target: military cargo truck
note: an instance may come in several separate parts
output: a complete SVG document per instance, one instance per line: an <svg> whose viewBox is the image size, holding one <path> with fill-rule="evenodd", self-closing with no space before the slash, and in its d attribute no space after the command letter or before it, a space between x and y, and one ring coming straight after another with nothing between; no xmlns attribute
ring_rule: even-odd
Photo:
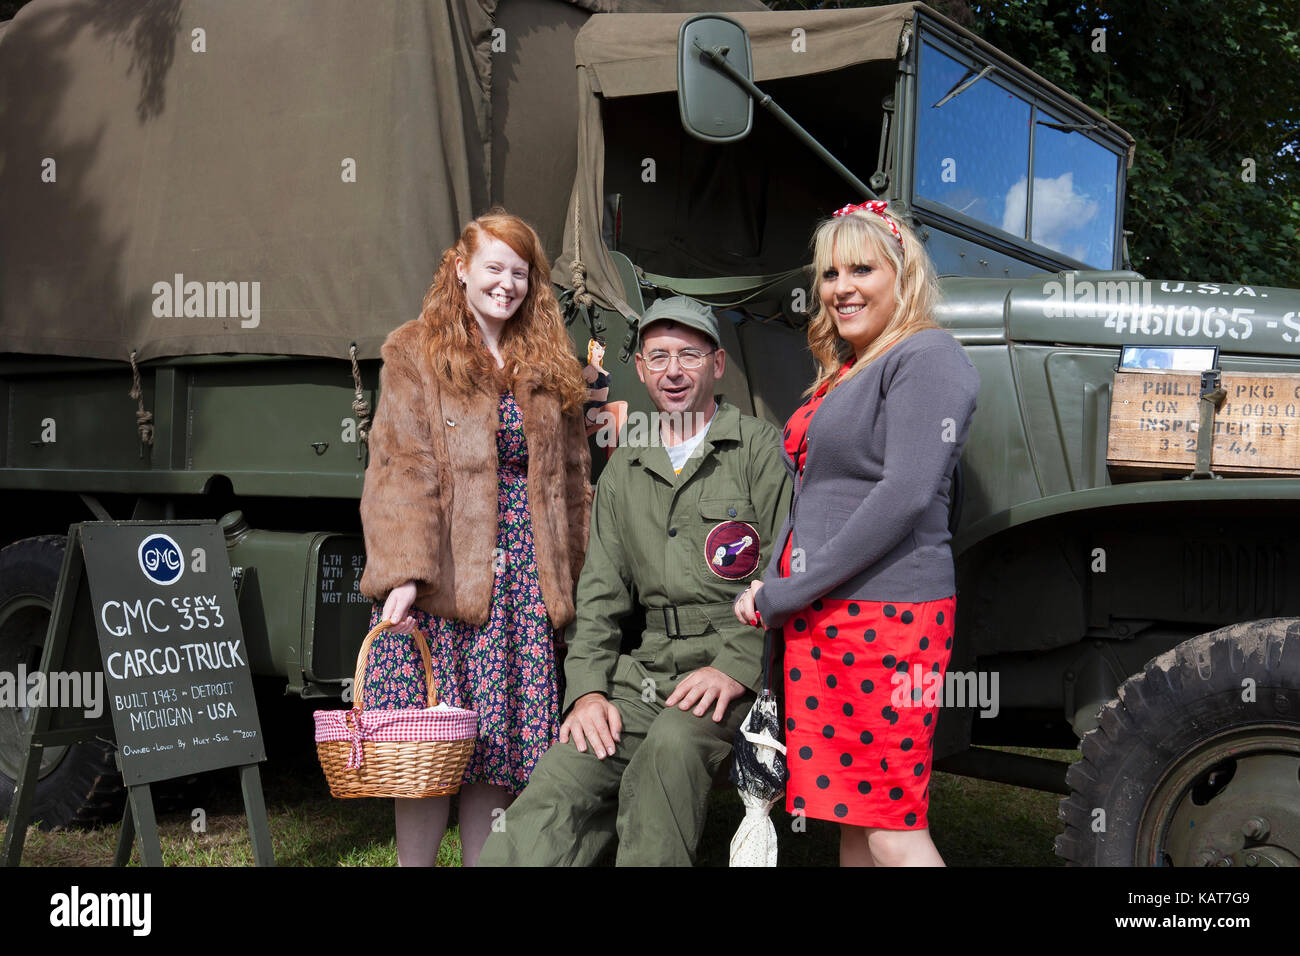
<svg viewBox="0 0 1300 956"><path fill-rule="evenodd" d="M340 694L369 611L354 589L363 558L355 509L364 465L364 403L372 407L382 335L415 313L436 257L464 220L496 200L535 222L552 252L577 354L594 333L610 343L611 396L650 411L631 367L615 359L649 300L687 292L717 305L731 362L721 390L744 410L783 423L813 371L804 343L809 235L820 216L865 197L759 108L747 138L717 145L686 133L678 107L678 32L687 13L502 0L491 19L477 4L396 2L366 10L286 4L251 32L235 4L121 5L95 19L71 3L43 0L20 12L0 41L0 77L49 76L42 99L0 106L5 216L0 279L0 377L5 381L4 551L0 553L0 668L39 654L66 524L95 517L213 517L225 528L255 670L303 697ZM1126 259L1122 207L1134 139L1112 122L922 4L786 14L732 3L752 53L753 79L856 175L916 225L944 279L942 319L981 372L979 408L954 485L952 521L959 587L957 636L936 744L937 768L1063 793L1061 855L1083 864L1283 865L1300 855L1300 601L1286 581L1299 562L1294 478L1114 481L1105 461L1110 394L1122 346L1215 345L1223 371L1300 372L1300 292L1140 276ZM41 786L50 820L92 813L107 778L104 748L53 755ZM1072 747L1082 742L1075 766L990 750L990 745ZM0 772L10 773L22 716L5 722Z"/></svg>
<svg viewBox="0 0 1300 956"><path fill-rule="evenodd" d="M760 88L918 228L943 278L942 322L965 347L982 380L978 409L954 485L952 524L958 579L957 637L935 747L937 768L1065 793L1057 852L1083 864L1278 865L1295 863L1300 826L1300 599L1286 577L1299 559L1295 478L1113 482L1106 460L1110 396L1122 347L1216 346L1223 371L1261 373L1300 372L1300 292L1143 276L1131 270L1123 235L1123 198L1135 141L1115 124L925 6L902 4L813 16L803 13L741 14ZM781 423L813 373L802 340L800 310L808 303L807 241L814 219L865 197L757 107L749 137L719 146L684 133L678 113L677 37L682 17L641 18L635 51L620 42L621 22L596 16L576 37L582 113L578 176L558 276L583 275L614 341L624 337L623 315L653 296L685 291L734 307L727 348L735 360L728 396L752 396L754 412ZM1071 766L999 752L987 745L1073 747L1081 738L1082 758ZM635 404L639 390L615 373L614 388Z"/></svg>
<svg viewBox="0 0 1300 956"><path fill-rule="evenodd" d="M350 679L370 609L356 588L364 558L357 510L365 464L368 410L375 408L379 349L388 332L417 314L441 254L471 217L500 202L535 224L554 258L577 165L573 35L595 10L700 9L692 2L509 0L491 4L467 0L294 0L269 6L255 0L124 0L110 4L35 0L0 32L0 375L4 428L0 469L0 672L33 672L39 663L67 530L72 522L102 519L197 517L222 521L252 669L297 697L340 697ZM122 803L110 745L93 741L45 751L33 816L51 825L110 816ZM30 712L9 706L0 711L0 809L8 809ZM709 1L709 9L759 9L755 2Z"/></svg>

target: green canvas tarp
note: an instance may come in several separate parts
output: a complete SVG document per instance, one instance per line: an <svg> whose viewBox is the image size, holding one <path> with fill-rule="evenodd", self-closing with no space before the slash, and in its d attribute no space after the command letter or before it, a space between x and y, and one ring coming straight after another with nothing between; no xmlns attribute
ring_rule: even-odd
<svg viewBox="0 0 1300 956"><path fill-rule="evenodd" d="M351 342L373 358L388 331L417 314L438 258L468 219L498 202L535 223L553 256L558 252L579 149L573 38L592 13L697 8L700 3L639 0L275 0L36 0L5 26L0 44L0 352L118 359L229 352L346 357ZM712 0L710 9L762 9L757 0Z"/></svg>
<svg viewBox="0 0 1300 956"><path fill-rule="evenodd" d="M690 280L787 274L809 261L808 240L817 221L839 206L865 199L763 110L755 106L753 132L743 142L704 146L681 131L676 100L677 44L682 15L650 14L618 17L594 15L577 34L575 49L579 86L578 173L565 222L564 252L552 273L557 284L572 286L574 258L579 259L587 290L606 308L620 308L623 286L605 246L611 245L648 273ZM864 182L877 170L885 100L894 96L899 61L919 11L1041 88L1074 99L925 5L913 2L858 9L741 13L733 15L749 33L754 80ZM1132 139L1101 115L1074 100L1076 108L1129 139L1131 160Z"/></svg>
<svg viewBox="0 0 1300 956"><path fill-rule="evenodd" d="M638 264L681 276L749 275L801 266L801 250L817 217L834 209L805 189L807 179L831 180L841 203L856 200L844 185L786 131L759 145L755 138L724 147L697 145L676 126L677 36L683 17L669 13L619 17L593 16L579 33L575 44L579 86L578 173L565 224L564 252L552 273L557 284L570 285L574 256L581 258L588 291L607 309L619 306L623 288L602 241L607 193L607 163L624 167L655 159L654 199L628 211L638 217L640 234L661 238L641 244ZM748 31L756 83L823 74L865 64L877 64L890 91L901 36L917 5L906 3L866 9L744 13L733 15ZM861 126L869 120L879 134L879 103L866 103L862 90L847 82L822 98L848 122L855 104L861 108ZM636 132L611 145L607 127L625 130L614 102L631 96L640 104L642 122ZM775 122L755 108L755 130ZM803 122L806 114L786 101L783 105ZM772 215L775 205L789 210L789 215ZM645 192L632 176L631 191ZM864 179L872 170L856 170ZM624 196L634 207L636 196Z"/></svg>

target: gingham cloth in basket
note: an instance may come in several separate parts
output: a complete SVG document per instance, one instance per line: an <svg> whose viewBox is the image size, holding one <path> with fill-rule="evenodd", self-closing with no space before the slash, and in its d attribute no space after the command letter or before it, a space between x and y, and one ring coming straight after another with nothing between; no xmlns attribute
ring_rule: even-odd
<svg viewBox="0 0 1300 956"><path fill-rule="evenodd" d="M358 712L354 710L321 710L314 713L317 742L334 741L350 741L352 745L347 767L352 770L360 766L362 758L362 743L366 741L400 742L405 741L456 741L475 737L477 733L477 711L454 708L441 702L435 709L365 710Z"/></svg>

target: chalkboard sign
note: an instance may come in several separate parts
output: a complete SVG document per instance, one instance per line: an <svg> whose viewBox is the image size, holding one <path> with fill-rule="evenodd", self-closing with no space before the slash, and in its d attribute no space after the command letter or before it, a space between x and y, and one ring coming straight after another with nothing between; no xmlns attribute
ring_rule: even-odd
<svg viewBox="0 0 1300 956"><path fill-rule="evenodd" d="M86 523L81 526L81 538L110 706L125 784L136 785L218 768L252 764L266 758L224 539L219 529L211 524Z"/></svg>

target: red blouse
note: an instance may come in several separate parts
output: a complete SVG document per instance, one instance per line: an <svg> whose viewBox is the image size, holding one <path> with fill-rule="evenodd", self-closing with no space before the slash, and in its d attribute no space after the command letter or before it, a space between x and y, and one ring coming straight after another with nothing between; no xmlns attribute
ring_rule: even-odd
<svg viewBox="0 0 1300 956"><path fill-rule="evenodd" d="M784 447L794 462L798 472L802 473L807 458L807 433L813 416L829 391L829 381L822 385L806 403L796 410L788 421L783 433ZM843 366L838 374L841 378L855 363L857 357L853 357Z"/></svg>
<svg viewBox="0 0 1300 956"><path fill-rule="evenodd" d="M805 404L799 407L788 421L783 433L784 448L796 466L798 473L802 474L806 462L808 449L807 434L813 417L828 392L830 382L822 385ZM778 567L780 576L787 577L791 572L790 565L792 534L787 536ZM838 374L841 378L855 363L857 357L853 357L843 366Z"/></svg>

